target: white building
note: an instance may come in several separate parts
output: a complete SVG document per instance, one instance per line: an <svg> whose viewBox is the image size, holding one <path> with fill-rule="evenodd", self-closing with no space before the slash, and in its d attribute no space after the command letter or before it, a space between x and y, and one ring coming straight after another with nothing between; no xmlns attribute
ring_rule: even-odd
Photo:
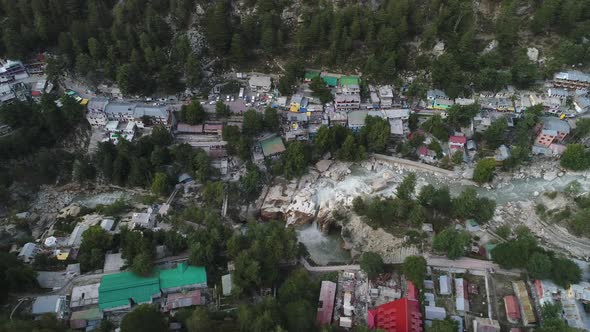
<svg viewBox="0 0 590 332"><path fill-rule="evenodd" d="M21 249L17 257L24 262L27 263L31 262L34 258L40 251L40 249L37 244L31 242L27 242Z"/></svg>
<svg viewBox="0 0 590 332"><path fill-rule="evenodd" d="M457 311L462 312L466 312L470 310L470 309L466 287L466 283L464 279L462 278L455 278L456 303L456 307Z"/></svg>
<svg viewBox="0 0 590 332"><path fill-rule="evenodd" d="M71 308L75 308L93 305L98 303L98 296L100 283L96 283L92 284L73 287L71 295L70 306Z"/></svg>
<svg viewBox="0 0 590 332"><path fill-rule="evenodd" d="M77 223L68 240L67 245L67 246L74 247L78 247L81 245L83 232L84 233L89 227L89 225L84 223Z"/></svg>
<svg viewBox="0 0 590 332"><path fill-rule="evenodd" d="M147 229L152 229L155 225L155 213L154 215L153 210L150 206L150 208L148 208L147 213L133 213L131 223L132 223L132 227L130 228L134 229L140 227Z"/></svg>
<svg viewBox="0 0 590 332"><path fill-rule="evenodd" d="M272 84L272 82L270 76L261 76L255 75L249 78L249 86L251 91L256 92L261 92L265 93L270 92Z"/></svg>
<svg viewBox="0 0 590 332"><path fill-rule="evenodd" d="M440 289L439 294L444 295L450 295L452 291L450 278L446 275L443 275L439 277L439 285Z"/></svg>

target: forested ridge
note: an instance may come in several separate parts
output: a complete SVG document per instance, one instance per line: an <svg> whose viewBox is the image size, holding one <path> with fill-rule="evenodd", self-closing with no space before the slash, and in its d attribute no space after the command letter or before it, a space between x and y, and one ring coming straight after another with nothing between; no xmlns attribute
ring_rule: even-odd
<svg viewBox="0 0 590 332"><path fill-rule="evenodd" d="M1 52L4 57L22 59L34 53L47 50L60 56L58 61L52 64L52 70L68 69L96 81L109 80L118 82L123 91L130 94L179 91L185 86L192 88L201 85L203 60L219 59L216 69L237 68L264 63L267 58L287 62L305 58L306 65L348 71L361 71L367 79L375 81L396 81L405 70L421 74L423 81L444 89L453 97L471 90L497 90L509 83L524 87L558 69L577 64L586 64L590 58L585 37L590 36L590 1L568 0L490 0L477 2L457 0L386 0L378 2L326 1L249 0L245 1L145 0L114 1L110 0L2 0L0 5L3 18ZM539 47L545 63L540 67L525 57L525 47ZM445 43L445 55L434 57L431 49L439 40ZM491 40L497 40L499 46L487 54L482 52Z"/></svg>

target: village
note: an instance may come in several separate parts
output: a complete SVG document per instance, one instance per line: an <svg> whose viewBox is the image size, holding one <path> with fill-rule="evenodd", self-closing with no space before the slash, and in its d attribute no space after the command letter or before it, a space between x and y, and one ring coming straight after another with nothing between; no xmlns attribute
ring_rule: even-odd
<svg viewBox="0 0 590 332"><path fill-rule="evenodd" d="M275 109L280 116L280 133L260 133L252 150L253 160L264 168L264 160L279 157L291 141L313 141L321 127L342 126L357 134L365 125L367 117L377 117L388 121L391 141L403 142L418 134L426 136L413 159L419 163L441 166L441 160L460 154L459 163L471 167L478 161L478 148L473 136L486 131L498 118L505 118L509 128L524 115L526 108L541 104L545 112L537 128L531 153L548 157L558 156L564 152L566 141L578 118L583 118L590 107L588 92L590 75L579 72L559 72L538 91L530 92L509 88L496 93L478 93L470 98L451 99L442 91L434 89L425 92L424 98L408 98L407 87L363 85L362 77L307 70L302 83L292 96L281 96L274 87L277 82L262 74L239 74L231 81L238 83L237 91L222 94L223 85L215 87L207 99L197 101L210 114L209 119L197 124L182 123L177 112L195 100L170 97L153 100L125 100L115 92L101 96L85 91L68 90L66 98L73 98L87 109L86 117L92 128L94 143L128 141L150 134L153 126L162 125L170 129L176 141L207 152L221 176L231 179L243 166L227 153L223 132L226 125L240 128L246 111L262 113L268 108ZM318 325L333 325L346 330L359 325L391 331L423 331L437 321L450 319L458 323L458 331L524 331L540 323L543 304L558 302L562 304L565 319L571 327L589 329L590 284L585 281L565 289L547 280L522 279L518 270L505 270L490 262L494 244L485 247L467 248L473 253L484 253L480 264L469 257L447 262L427 254L425 278L416 285L397 269L369 278L358 265L328 266L325 271L338 271L336 280L322 280L316 319ZM232 263L228 265L219 285L221 291L211 288L207 278L207 266L188 266L186 255L172 255L164 245L156 247L157 272L152 277L142 277L124 269L129 265L119 253L107 253L101 270L81 274L77 256L85 232L95 226L114 236L124 230L175 231L165 220L176 194L187 195L194 180L184 174L167 201L161 204L141 205L126 214L109 215L95 214L81 215L79 205L71 205L61 211L59 218L82 216L68 235L54 224L34 241L12 249L24 263L31 264L37 255L48 255L68 264L64 271L38 271L37 282L50 293L29 298L32 316L55 314L58 319L69 321L70 328L91 331L98 328L103 318L119 324L123 316L139 304L156 304L160 311L166 313L193 306L217 308L232 297ZM3 102L10 102L16 98L34 98L52 90L42 75L36 83L31 83L38 74L18 62L8 61L2 68ZM427 133L413 122L423 123L434 117L446 118L453 105L464 107L479 105L477 113L470 123L443 140ZM310 85L319 79L331 93L331 102L322 102ZM502 143L493 154L498 167L510 157L511 149ZM230 116L217 118L215 109L220 103L229 108ZM473 233L480 232L477 222L468 220L463 228ZM170 322L170 330L181 329L180 323ZM323 276L317 267L309 267L310 272ZM432 232L432 225L424 224L423 231ZM30 218L26 213L16 216L23 219ZM402 157L394 148L389 153Z"/></svg>

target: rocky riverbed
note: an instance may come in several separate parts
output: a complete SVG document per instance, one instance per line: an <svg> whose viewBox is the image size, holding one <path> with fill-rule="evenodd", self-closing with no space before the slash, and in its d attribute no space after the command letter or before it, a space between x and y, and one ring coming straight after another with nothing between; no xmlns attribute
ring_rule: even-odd
<svg viewBox="0 0 590 332"><path fill-rule="evenodd" d="M349 249L353 255L363 251L378 251L387 262L397 262L404 257L418 252L417 248L405 245L403 240L381 230L373 230L354 215L345 226L335 218L333 211L344 211L351 206L353 198L361 195L380 196L390 196L395 194L397 186L408 172L415 172L417 176L417 192L423 185L448 186L452 194L456 195L468 187L474 187L479 194L496 200L498 205L495 217L490 226L495 227L503 223L515 225L522 223L521 217L526 219L525 224L536 234L551 239L543 231L544 226L538 222L530 213L534 214L533 201L543 192L563 190L569 183L575 180L581 184L583 191L590 191L590 173L566 172L560 168L557 161L535 160L531 165L518 170L514 174L498 172L493 183L478 187L471 181L472 169L455 169L454 177L443 176L402 164L388 163L372 158L357 164L334 161L321 161L311 170L309 174L298 180L288 181L281 179L270 185L267 193L260 199L260 213L263 219L277 219L286 221L290 225L305 225L317 220L317 231L327 234L334 224L342 227L343 240L331 244ZM306 243L305 236L317 236L316 232L298 232L301 243ZM581 248L573 248L570 253L579 257ZM322 259L312 257L315 261Z"/></svg>

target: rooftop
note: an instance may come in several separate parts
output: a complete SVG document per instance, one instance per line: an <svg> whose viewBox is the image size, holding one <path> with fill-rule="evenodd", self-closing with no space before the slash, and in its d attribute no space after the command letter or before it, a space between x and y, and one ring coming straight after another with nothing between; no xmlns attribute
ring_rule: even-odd
<svg viewBox="0 0 590 332"><path fill-rule="evenodd" d="M207 284L207 279L205 267L190 266L185 262L179 264L174 268L160 271L160 288L165 289L181 287L196 284Z"/></svg>
<svg viewBox="0 0 590 332"><path fill-rule="evenodd" d="M284 152L286 149L283 142L281 137L277 136L276 136L269 138L262 141L260 143L264 156L269 156L280 153Z"/></svg>
<svg viewBox="0 0 590 332"><path fill-rule="evenodd" d="M567 122L554 117L545 117L544 119L543 126L543 130L547 130L556 131L562 133L569 134L570 132L570 127L568 123Z"/></svg>
<svg viewBox="0 0 590 332"><path fill-rule="evenodd" d="M358 86L359 84L359 77L357 76L342 76L340 79L340 84L343 86L355 85Z"/></svg>

